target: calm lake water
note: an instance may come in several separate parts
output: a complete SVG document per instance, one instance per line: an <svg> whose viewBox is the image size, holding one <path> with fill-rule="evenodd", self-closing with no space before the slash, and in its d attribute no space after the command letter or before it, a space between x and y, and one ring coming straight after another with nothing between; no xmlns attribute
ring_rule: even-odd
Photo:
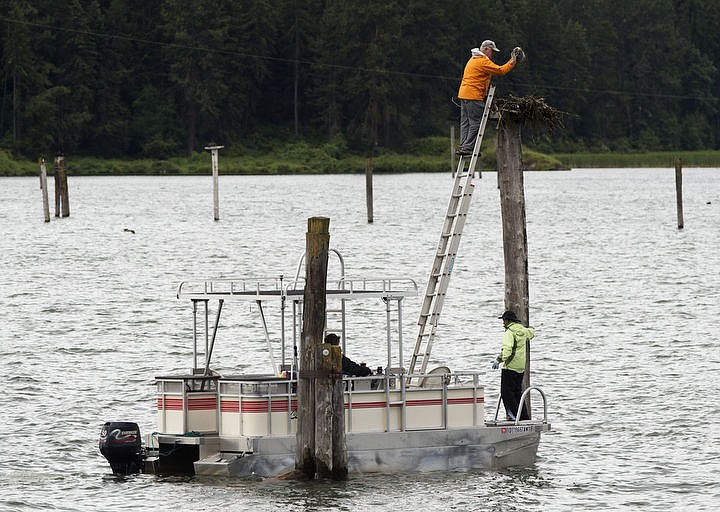
<svg viewBox="0 0 720 512"><path fill-rule="evenodd" d="M155 430L153 377L191 367L191 308L174 297L177 284L184 279L254 275L294 275L304 244L308 216L330 217L331 246L344 254L348 274L411 276L424 290L452 184L449 174L375 175L375 223L366 223L364 176L220 177L220 221L213 222L211 177L70 177L71 217L44 224L37 178L0 178L0 294L3 321L0 333L0 368L4 386L0 396L0 510L206 510L303 511L326 510L716 510L720 503L720 271L720 169L684 169L685 229L677 230L674 170L669 169L587 170L525 174L532 324L538 329L532 348L532 382L546 392L553 431L543 437L534 467L504 471L354 476L344 483L305 483L229 479L114 476L96 447L100 428L105 420L136 420L144 434ZM486 173L478 184L430 364L485 371L486 415L493 415L500 374L488 367L500 346L504 279L499 202L494 173ZM255 311L239 311L224 319L230 332L246 327L258 336L219 338L213 360L220 372L267 371L268 359ZM347 349L355 359L383 365L382 341L362 338ZM420 299L412 299L405 305L405 354L412 353Z"/></svg>

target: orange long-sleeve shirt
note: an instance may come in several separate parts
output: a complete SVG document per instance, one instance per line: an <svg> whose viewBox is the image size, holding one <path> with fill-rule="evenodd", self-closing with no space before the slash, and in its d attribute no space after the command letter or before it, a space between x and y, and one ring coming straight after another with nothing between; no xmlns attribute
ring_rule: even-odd
<svg viewBox="0 0 720 512"><path fill-rule="evenodd" d="M458 99L475 100L485 100L492 76L505 75L515 67L515 62L511 59L502 66L497 65L484 55L470 58L465 67L463 76L458 94Z"/></svg>

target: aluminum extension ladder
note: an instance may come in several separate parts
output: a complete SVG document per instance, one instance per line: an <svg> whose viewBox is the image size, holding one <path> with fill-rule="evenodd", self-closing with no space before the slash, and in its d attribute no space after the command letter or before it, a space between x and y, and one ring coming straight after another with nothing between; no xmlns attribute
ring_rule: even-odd
<svg viewBox="0 0 720 512"><path fill-rule="evenodd" d="M462 234L474 190L474 174L496 87L491 84L488 94L478 133L467 170L465 170L466 156L460 156L448 206L435 258L432 267L418 321L419 329L418 335L408 372L410 376L414 374L425 374L436 333L438 322L444 303ZM419 371L414 371L421 357Z"/></svg>

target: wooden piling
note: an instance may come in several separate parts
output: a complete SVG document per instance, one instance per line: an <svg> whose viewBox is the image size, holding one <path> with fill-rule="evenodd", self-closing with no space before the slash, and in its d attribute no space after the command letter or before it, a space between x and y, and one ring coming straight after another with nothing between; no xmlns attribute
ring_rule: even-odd
<svg viewBox="0 0 720 512"><path fill-rule="evenodd" d="M679 157L675 161L675 174L676 192L677 214L678 229L684 229L683 208L682 185L682 161Z"/></svg>
<svg viewBox="0 0 720 512"><path fill-rule="evenodd" d="M296 472L302 473L308 478L328 478L341 479L347 477L347 456L345 448L344 413L342 390L342 380L334 369L340 360L338 355L322 342L325 324L327 269L329 245L329 219L322 217L308 218L308 231L306 237L306 253L305 257L306 275L304 298L303 326L301 338L298 392L298 428L296 436L296 453L295 464Z"/></svg>
<svg viewBox="0 0 720 512"><path fill-rule="evenodd" d="M67 178L64 155L58 154L55 159L55 175L54 179L55 183L55 217L67 217L70 215L68 183Z"/></svg>
<svg viewBox="0 0 720 512"><path fill-rule="evenodd" d="M213 204L214 220L219 221L219 185L218 156L219 150L225 147L211 143L203 149L209 150L211 153L211 161L213 181Z"/></svg>
<svg viewBox="0 0 720 512"><path fill-rule="evenodd" d="M373 223L374 218L373 211L373 174L372 159L367 159L365 164L366 190L367 218L368 223Z"/></svg>
<svg viewBox="0 0 720 512"><path fill-rule="evenodd" d="M49 201L47 183L47 172L46 165L44 157L39 158L40 170L40 182L42 197L44 218L44 222L50 222Z"/></svg>
<svg viewBox="0 0 720 512"><path fill-rule="evenodd" d="M343 383L342 378L342 353L339 346L323 343L318 350L316 360L320 363L315 388L315 450L316 478L329 478L335 480L343 480L347 478L347 456L345 434Z"/></svg>
<svg viewBox="0 0 720 512"><path fill-rule="evenodd" d="M498 127L497 142L497 159L503 232L503 241L505 268L505 308L514 311L524 325L529 325L529 298L528 253L526 227L526 218L522 161L521 124L508 118ZM530 348L529 341L526 345L526 364L523 382L523 390L530 386ZM530 402L528 398L525 406L530 415Z"/></svg>

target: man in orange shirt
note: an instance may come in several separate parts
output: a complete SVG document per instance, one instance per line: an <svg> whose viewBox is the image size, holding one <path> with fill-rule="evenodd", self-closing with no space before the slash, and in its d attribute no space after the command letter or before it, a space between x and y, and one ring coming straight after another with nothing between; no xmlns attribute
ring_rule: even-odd
<svg viewBox="0 0 720 512"><path fill-rule="evenodd" d="M495 52L501 52L492 40L484 40L480 47L471 49L472 55L465 67L463 76L458 95L461 104L460 143L457 151L458 155L471 155L474 146L485 106L487 94L492 76L505 75L515 67L519 48L515 48L511 54L511 58L502 66L497 65L491 60Z"/></svg>

